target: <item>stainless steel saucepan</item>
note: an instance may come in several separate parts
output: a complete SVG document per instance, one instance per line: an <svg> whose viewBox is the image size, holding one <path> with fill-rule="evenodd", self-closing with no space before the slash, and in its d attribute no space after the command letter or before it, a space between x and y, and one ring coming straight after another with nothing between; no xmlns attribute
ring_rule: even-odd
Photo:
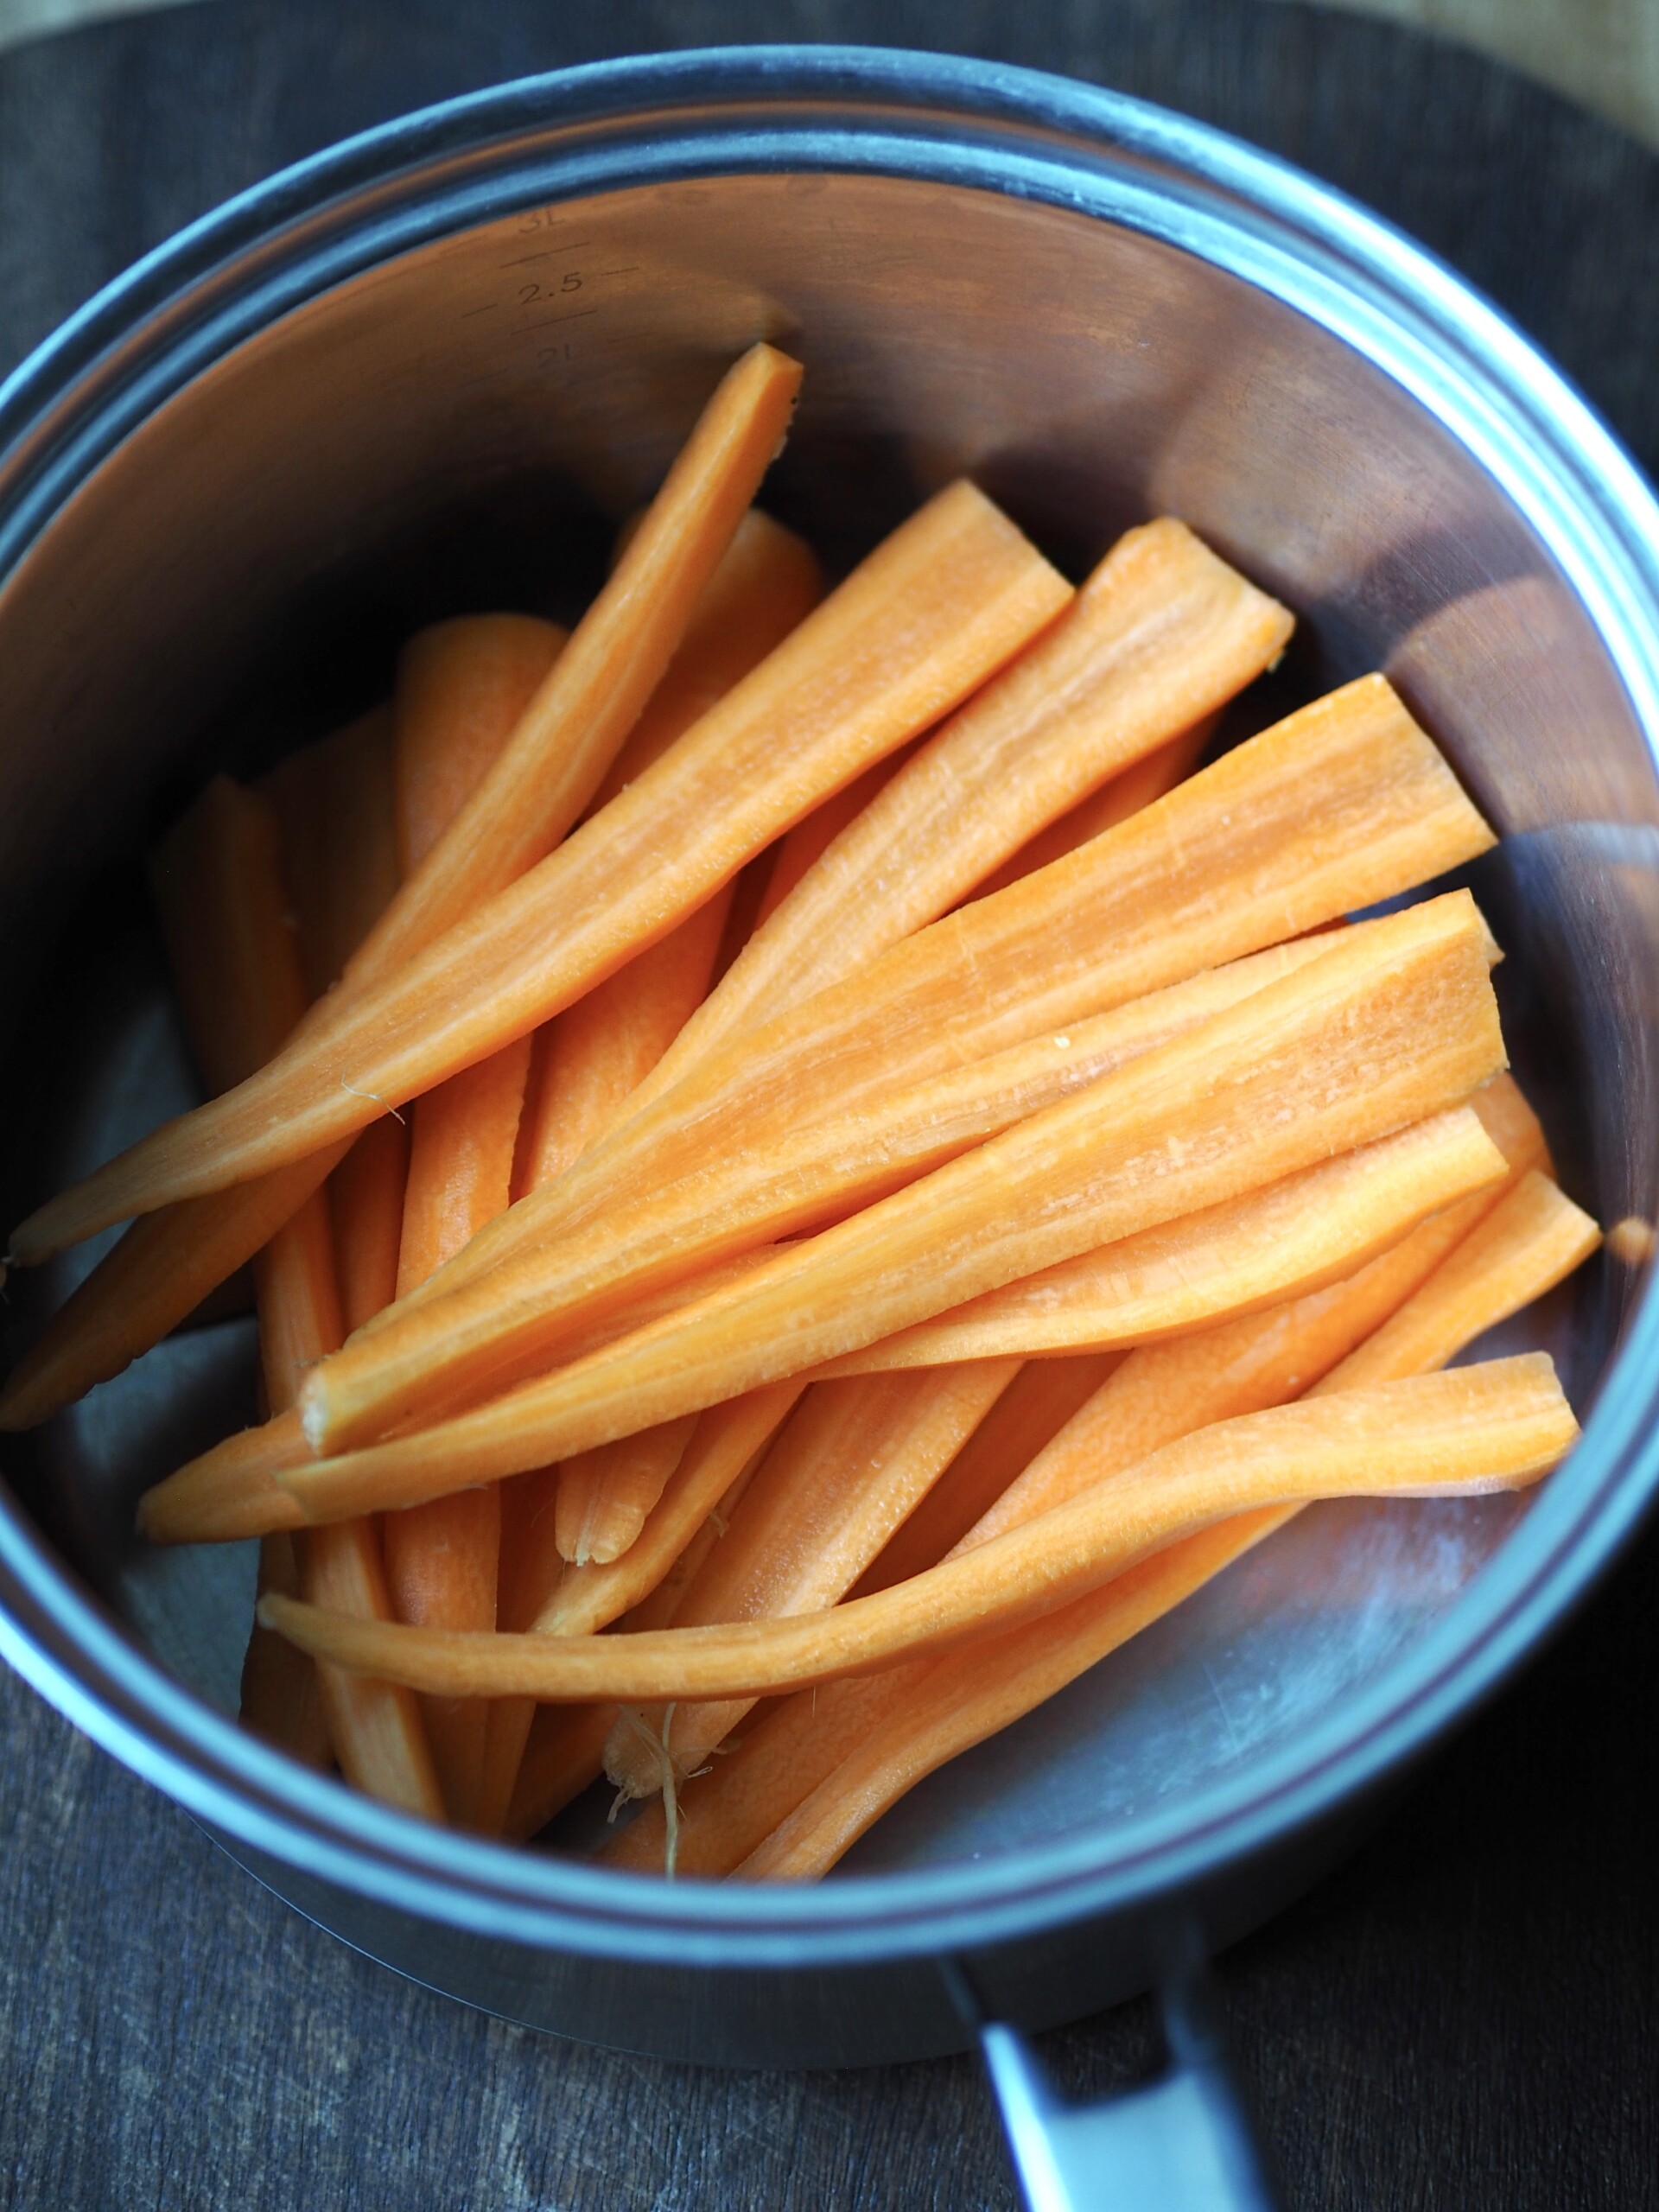
<svg viewBox="0 0 1659 2212"><path fill-rule="evenodd" d="M952 474L969 470L1056 556L1077 568L1149 511L1178 513L1298 613L1286 701L1377 665L1389 672L1505 835L1476 887L1505 944L1506 1023L1572 1188L1605 1221L1658 1212L1659 515L1631 463L1554 370L1444 268L1331 191L1211 131L1128 99L1001 67L890 52L747 49L619 62L514 85L389 125L283 174L189 230L99 296L0 391L0 861L5 1017L35 1039L9 1081L8 1214L188 1096L143 934L124 925L119 869L215 756L237 762L365 698L401 626L461 604L552 589L612 518L648 492L723 364L762 334L805 359L805 403L767 499L843 560ZM1033 2201L1059 2206L1158 2166L1160 2203L1255 2201L1185 1989L1185 1961L1256 1925L1332 1861L1405 1770L1546 1635L1630 1529L1658 1479L1659 1315L1632 1268L1605 1259L1543 1321L1587 1427L1581 1448L1536 1497L1314 1510L1041 1712L920 1787L817 1889L663 1884L443 1834L371 1804L263 1749L231 1717L252 1575L244 1551L142 1556L128 1535L136 1490L245 1408L251 1325L236 1318L183 1332L27 1446L10 1444L0 1516L0 1635L6 1654L62 1711L208 1825L246 1866L326 1927L418 1980L516 2020L598 2042L728 2065L845 2065L959 2049L982 2024ZM1176 2069L1159 2088L1088 2116L1054 2113L1017 2037L1169 1982Z"/></svg>

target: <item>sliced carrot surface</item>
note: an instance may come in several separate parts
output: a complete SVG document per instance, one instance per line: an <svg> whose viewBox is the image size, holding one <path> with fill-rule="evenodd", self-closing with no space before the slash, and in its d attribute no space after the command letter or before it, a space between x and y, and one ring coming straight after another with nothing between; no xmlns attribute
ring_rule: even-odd
<svg viewBox="0 0 1659 2212"><path fill-rule="evenodd" d="M1455 1103L1503 1065L1503 1048L1487 969L1487 933L1467 893L1454 893L1380 921L1372 931L1335 933L1321 957L854 1217L778 1253L741 1280L586 1359L424 1430L278 1476L317 1518L428 1497L551 1460L823 1363L1022 1274L1267 1183Z"/></svg>
<svg viewBox="0 0 1659 2212"><path fill-rule="evenodd" d="M1217 1426L1153 1455L1115 1478L893 1589L808 1616L581 1638L448 1634L346 1618L273 1594L261 1602L262 1619L320 1657L429 1689L487 1695L521 1694L547 1701L752 1696L878 1669L895 1657L942 1651L979 1630L1052 1611L1178 1539L1229 1515L1325 1497L1471 1494L1535 1482L1570 1449L1578 1431L1547 1355L1532 1354L1430 1376L1341 1392Z"/></svg>
<svg viewBox="0 0 1659 2212"><path fill-rule="evenodd" d="M958 702L1043 626L1070 596L1069 588L982 494L962 483L940 494L885 542L767 659L625 791L538 864L375 982L335 993L328 1018L231 1093L159 1131L33 1217L12 1242L17 1257L35 1260L110 1222L264 1173L339 1139L534 1027L675 925L814 804ZM495 784L493 776L455 824L458 833ZM581 632L556 664L553 682L572 664ZM448 837L428 855L428 870L449 847Z"/></svg>
<svg viewBox="0 0 1659 2212"><path fill-rule="evenodd" d="M1393 895L1486 847L1491 835L1382 679L1364 679L1278 724L1074 855L918 932L845 982L735 1040L598 1145L555 1185L523 1200L428 1286L421 1298L448 1295L548 1236L613 1208L619 1194L666 1184L718 1157L839 1114L852 1115L900 1090L1023 1044L1070 1033L1074 1024L1330 922L1346 910Z"/></svg>
<svg viewBox="0 0 1659 2212"><path fill-rule="evenodd" d="M1164 519L1128 532L1097 567L1060 620L958 712L842 831L766 921L652 1078L652 1092L664 1090L721 1039L798 1003L946 911L1027 839L1105 780L1210 714L1278 657L1293 628L1290 614L1214 556L1180 523Z"/></svg>

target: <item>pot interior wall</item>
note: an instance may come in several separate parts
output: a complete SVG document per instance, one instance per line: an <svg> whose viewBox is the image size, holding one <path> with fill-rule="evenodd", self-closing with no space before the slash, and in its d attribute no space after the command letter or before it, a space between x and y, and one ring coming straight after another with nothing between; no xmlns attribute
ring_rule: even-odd
<svg viewBox="0 0 1659 2212"><path fill-rule="evenodd" d="M608 524L647 494L721 366L757 335L800 351L809 369L800 421L765 496L842 567L952 474L969 470L1058 561L1079 574L1123 526L1155 511L1178 513L1298 612L1299 638L1282 670L1234 717L1236 732L1374 666L1391 674L1507 837L1474 880L1510 956L1500 975L1512 1048L1573 1190L1605 1219L1656 1213L1654 789L1651 759L1587 613L1502 491L1413 397L1292 309L1172 245L1039 204L897 179L806 175L714 178L520 212L408 254L317 298L219 362L149 418L61 511L0 594L0 858L14 997L34 995L11 1063L9 1216L194 1096L132 862L213 765L249 772L385 692L397 639L423 619L487 604L570 610L600 571ZM1274 1747L1412 1643L1478 1572L1522 1510L1503 1499L1313 1511L1030 1720L933 1778L863 1843L849 1867L929 1865L1107 1825L1204 1787ZM9 1457L9 1470L64 1550L168 1666L231 1710L253 1583L251 1548L148 1556L129 1541L132 1499L167 1466L251 1410L252 1325L233 1315L184 1332ZM1556 1299L1527 1340L1548 1342L1582 1410L1613 1349L1631 1281L1609 1263ZM22 1287L13 1319L64 1294L85 1254ZM71 918L44 968L45 918Z"/></svg>

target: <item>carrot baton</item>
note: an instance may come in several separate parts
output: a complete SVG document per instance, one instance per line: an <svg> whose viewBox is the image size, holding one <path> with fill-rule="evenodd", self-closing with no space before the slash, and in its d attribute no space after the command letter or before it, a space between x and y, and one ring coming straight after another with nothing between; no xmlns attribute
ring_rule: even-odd
<svg viewBox="0 0 1659 2212"><path fill-rule="evenodd" d="M843 1681L785 1700L708 1776L683 1783L685 1820L678 1854L682 1872L729 1874L823 1784L818 1808L836 1834L853 1796L829 1779L855 1747L880 1738L885 1779L866 1801L870 1821L923 1774L1039 1702L1280 1523L1285 1511L1276 1508L1188 1539L1046 1623L993 1638L941 1666L925 1700L919 1690L932 1662ZM1259 1314L1109 1360L1109 1373L1031 1452L1014 1460L999 1492L974 1479L973 1444L964 1454L969 1495L957 1503L953 1465L878 1560L857 1594L900 1580L1027 1519L1198 1428L1288 1402L1332 1370L1424 1288L1495 1206L1502 1192L1486 1189L1446 1210L1343 1283ZM1548 1160L1540 1126L1507 1074L1477 1093L1477 1111L1510 1164L1509 1188ZM660 1812L652 1807L604 1847L606 1863L657 1872L664 1864L665 1840ZM935 1722L934 1711L957 1711L954 1681L970 1669L983 1694L960 1705L975 1735ZM1059 1379L1074 1362L1025 1369ZM941 1526L941 1541L923 1549L930 1516ZM1034 1674L1021 1673L1027 1643L1034 1646ZM1017 1381L996 1411L1016 1401ZM995 1651L1000 1673L981 1666ZM1532 1295L1549 1287L1535 1274Z"/></svg>
<svg viewBox="0 0 1659 2212"><path fill-rule="evenodd" d="M945 1650L983 1631L1052 1611L1184 1535L1234 1514L1325 1497L1476 1494L1534 1483L1569 1451L1579 1432L1546 1354L1529 1354L1447 1373L1345 1391L1218 1425L1157 1452L1122 1474L900 1586L813 1615L571 1639L421 1630L345 1618L273 1594L261 1602L261 1618L320 1658L442 1694L525 1694L550 1702L760 1696Z"/></svg>
<svg viewBox="0 0 1659 2212"><path fill-rule="evenodd" d="M566 1568L555 1547L543 1543L539 1558L521 1561L512 1627L570 1634L591 1633L655 1599L660 1608L679 1594L669 1586L677 1566L710 1515L739 1491L801 1393L787 1382L705 1412L642 1536L616 1564ZM502 1700L492 1706L479 1824L492 1831L506 1815L536 1713L532 1700ZM592 1778L600 1772L609 1717L591 1745ZM534 1824L539 1827L557 1808L541 1785L525 1783L545 1808Z"/></svg>
<svg viewBox="0 0 1659 2212"><path fill-rule="evenodd" d="M779 1251L736 1281L596 1354L432 1427L278 1476L316 1518L426 1497L557 1459L832 1359L1015 1277L1274 1180L1455 1103L1503 1065L1503 1048L1487 969L1487 933L1467 893L1455 893L1328 939L1321 957L847 1221Z"/></svg>
<svg viewBox="0 0 1659 2212"><path fill-rule="evenodd" d="M1016 1370L1012 1362L991 1361L961 1369L817 1385L798 1404L745 1495L728 1532L674 1611L676 1626L770 1618L816 1611L843 1597L994 1406ZM664 1745L664 1718L658 1711L632 1720L626 1712L606 1748L606 1771L628 1797L658 1789L671 1758L676 1772L694 1770L750 1710L747 1700L706 1705L680 1702L675 1711L671 1752Z"/></svg>
<svg viewBox="0 0 1659 2212"><path fill-rule="evenodd" d="M269 802L218 778L162 849L155 873L158 903L178 977L181 1000L208 1081L232 1079L237 1065L256 1064L292 1029L307 1004L283 871L276 817ZM262 1362L268 1400L279 1411L292 1405L302 1372L343 1337L326 1197L319 1189L263 1249L255 1261ZM442 1816L416 1709L408 1693L326 1669L320 1670L320 1695L334 1754L349 1779L395 1803ZM385 1599L372 1526L350 1522L326 1531L308 1531L294 1546L300 1588L308 1601L354 1610ZM268 1584L282 1577L283 1561L272 1558L261 1578ZM267 1681L270 1670L256 1653L254 1681Z"/></svg>
<svg viewBox="0 0 1659 2212"><path fill-rule="evenodd" d="M756 1827L784 1793L780 1754L789 1754L798 1776L811 1752L812 1718L798 1700L775 1745L751 1749L742 1797L724 1820L697 1821L699 1847L708 1869L758 1878L814 1878L826 1872L879 1815L926 1773L1027 1712L1166 1611L1289 1517L1294 1508L1279 1507L1229 1520L1166 1551L1052 1619L995 1638L955 1661L888 1677L886 1698L848 1696L846 1711L830 1714L815 1780L760 1841ZM1563 1236L1569 1202L1543 1208L1528 1188L1536 1173L1529 1173L1377 1332L1316 1387L1320 1394L1344 1387L1349 1371L1397 1378L1430 1367L1549 1288L1594 1246L1594 1229L1580 1215L1573 1236ZM836 1700L874 1685L837 1686ZM642 1835L634 1853L644 1854L652 1839ZM751 1837L747 1857L736 1847Z"/></svg>
<svg viewBox="0 0 1659 2212"><path fill-rule="evenodd" d="M427 1287L415 1303L449 1294L562 1230L613 1212L620 1193L656 1185L838 1115L851 1116L904 1090L1020 1045L1069 1033L1075 1024L1395 894L1487 847L1492 836L1382 678L1367 678L1287 719L1071 856L915 934L841 985L737 1039L589 1151L557 1184L523 1199Z"/></svg>
<svg viewBox="0 0 1659 2212"><path fill-rule="evenodd" d="M805 999L947 910L1027 839L1106 779L1218 708L1281 653L1293 628L1290 614L1217 558L1179 522L1162 519L1127 533L1096 568L1065 614L933 736L831 844L760 928L654 1074L639 1103L666 1090L716 1043Z"/></svg>
<svg viewBox="0 0 1659 2212"><path fill-rule="evenodd" d="M574 1565L610 1564L631 1547L680 1462L699 1416L695 1412L567 1459L561 1468L556 1522L560 1554Z"/></svg>
<svg viewBox="0 0 1659 2212"><path fill-rule="evenodd" d="M1205 716L1131 766L1116 772L1103 786L1033 836L975 888L973 897L989 896L1072 852L1166 795L1194 771L1221 718L1218 714Z"/></svg>
<svg viewBox="0 0 1659 2212"><path fill-rule="evenodd" d="M775 652L628 788L525 874L387 974L383 939L375 945L374 982L336 994L327 1019L237 1090L161 1130L34 1217L15 1240L19 1255L34 1261L109 1222L269 1172L333 1141L534 1027L671 929L814 804L950 709L1019 649L1070 598L1069 588L982 494L962 482L938 496L887 539ZM493 773L454 826L470 850L469 820L497 785ZM549 682L556 682L582 641L580 626ZM619 583L647 531L642 531L605 591ZM424 876L450 842L429 855Z"/></svg>
<svg viewBox="0 0 1659 2212"><path fill-rule="evenodd" d="M151 892L187 1032L202 1077L209 1088L224 1088L270 1054L302 1013L305 1002L288 925L275 820L269 807L253 794L219 776L150 857ZM242 1715L247 1725L310 1764L331 1764L331 1743L315 1668L255 1624L242 1671ZM271 1534L261 1540L258 1590L303 1594L295 1542L288 1535ZM262 1318L262 1346L270 1346L279 1317L268 1311Z"/></svg>
<svg viewBox="0 0 1659 2212"><path fill-rule="evenodd" d="M833 1363L833 1375L866 1374L971 1360L1127 1348L1281 1301L1351 1274L1431 1213L1504 1179L1506 1163L1471 1110L1463 1108L1432 1118L1258 1190L1023 1278Z"/></svg>
<svg viewBox="0 0 1659 2212"><path fill-rule="evenodd" d="M267 1242L341 1161L340 1149L334 1148L270 1177L139 1219L66 1304L0 1391L0 1427L29 1427L116 1373L156 1342ZM266 779L265 791L277 813L297 918L297 947L305 987L314 1000L334 984L364 931L396 888L399 870L392 794L392 721L389 709L378 709L334 734L289 757ZM564 635L552 626L518 617L472 617L465 624L474 640L493 632L483 690L457 698L452 674L448 700L477 728L486 713L514 713L528 667L544 671ZM401 1135L389 1122L390 1134L360 1141L377 1166L346 1170L353 1192L342 1202L358 1212L395 1178ZM340 1252L349 1268L364 1248L359 1231ZM401 1213L401 1187L396 1211L383 1203L379 1218L395 1225ZM367 1173L372 1189L357 1192L354 1179ZM365 1318L346 1297L352 1327ZM432 651L416 640L412 650L429 661Z"/></svg>

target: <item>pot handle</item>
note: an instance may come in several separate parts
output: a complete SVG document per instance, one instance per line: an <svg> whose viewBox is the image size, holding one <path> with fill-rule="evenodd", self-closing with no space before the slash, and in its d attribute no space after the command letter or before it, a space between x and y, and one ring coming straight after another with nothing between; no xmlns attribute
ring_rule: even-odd
<svg viewBox="0 0 1659 2212"><path fill-rule="evenodd" d="M1143 2087L1092 2104L1070 2105L1059 2098L1027 2038L1013 2026L985 2018L966 1974L957 1966L950 1975L957 2001L976 2026L999 2104L1015 2169L1030 2212L1277 2212L1277 2196L1268 2183L1262 2157L1226 2069L1221 2039L1198 1970L1189 1971L1162 1993L1163 2018L1171 2063L1162 2076Z"/></svg>

